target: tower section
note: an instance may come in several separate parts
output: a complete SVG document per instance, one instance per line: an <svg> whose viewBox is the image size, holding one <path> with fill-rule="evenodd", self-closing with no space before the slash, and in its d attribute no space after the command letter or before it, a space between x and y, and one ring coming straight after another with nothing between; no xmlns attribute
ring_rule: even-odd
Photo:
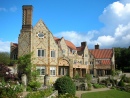
<svg viewBox="0 0 130 98"><path fill-rule="evenodd" d="M18 57L26 54L31 53L31 40L32 36L31 38L32 34L32 13L33 9L32 5L25 5L23 6L22 7L22 12L23 10L22 15L22 28L18 38Z"/></svg>

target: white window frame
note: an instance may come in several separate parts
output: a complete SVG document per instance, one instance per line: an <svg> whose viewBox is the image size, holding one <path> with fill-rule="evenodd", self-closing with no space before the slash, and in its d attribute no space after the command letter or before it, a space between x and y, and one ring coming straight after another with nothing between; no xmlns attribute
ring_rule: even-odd
<svg viewBox="0 0 130 98"><path fill-rule="evenodd" d="M42 67L38 66L37 65L36 70L37 70L41 71L39 73L39 75L45 75L46 71L45 66L40 66Z"/></svg>
<svg viewBox="0 0 130 98"><path fill-rule="evenodd" d="M56 67L50 67L50 76L56 76Z"/></svg>
<svg viewBox="0 0 130 98"><path fill-rule="evenodd" d="M37 56L40 57L45 57L45 51L46 53L45 49L37 49Z"/></svg>
<svg viewBox="0 0 130 98"><path fill-rule="evenodd" d="M55 50L52 50L51 53L51 57L56 57L56 53Z"/></svg>

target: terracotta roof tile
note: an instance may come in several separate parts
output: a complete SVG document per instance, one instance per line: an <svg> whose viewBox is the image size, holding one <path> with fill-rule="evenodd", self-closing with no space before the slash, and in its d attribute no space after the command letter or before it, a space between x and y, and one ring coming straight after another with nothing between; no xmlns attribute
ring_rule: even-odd
<svg viewBox="0 0 130 98"><path fill-rule="evenodd" d="M83 51L85 47L76 47L77 51Z"/></svg>
<svg viewBox="0 0 130 98"><path fill-rule="evenodd" d="M112 58L113 52L113 50L111 49L92 49L94 50L89 50L94 57L100 59L106 58L104 59L108 58Z"/></svg>
<svg viewBox="0 0 130 98"><path fill-rule="evenodd" d="M76 49L75 45L71 42L67 40L65 40L66 43L68 47L74 50L76 50Z"/></svg>
<svg viewBox="0 0 130 98"><path fill-rule="evenodd" d="M101 60L101 64L104 65L110 65L111 63L111 61L109 60Z"/></svg>
<svg viewBox="0 0 130 98"><path fill-rule="evenodd" d="M18 47L18 44L16 43L12 43L12 46L17 47Z"/></svg>
<svg viewBox="0 0 130 98"><path fill-rule="evenodd" d="M75 45L71 42L67 40L65 40L66 45L70 48L74 50L76 50L76 49ZM62 40L61 39L56 37L54 37L54 39L58 45L58 41Z"/></svg>

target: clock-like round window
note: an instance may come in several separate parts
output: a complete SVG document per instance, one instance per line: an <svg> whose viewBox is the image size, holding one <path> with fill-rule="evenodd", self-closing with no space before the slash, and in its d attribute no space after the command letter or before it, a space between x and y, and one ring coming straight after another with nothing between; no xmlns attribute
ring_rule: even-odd
<svg viewBox="0 0 130 98"><path fill-rule="evenodd" d="M38 37L41 38L45 37L44 36L44 34L42 33L38 33Z"/></svg>

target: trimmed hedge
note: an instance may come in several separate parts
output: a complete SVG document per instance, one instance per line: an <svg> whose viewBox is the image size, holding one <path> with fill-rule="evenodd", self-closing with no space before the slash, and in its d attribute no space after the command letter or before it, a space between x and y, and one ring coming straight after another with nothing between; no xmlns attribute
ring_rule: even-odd
<svg viewBox="0 0 130 98"><path fill-rule="evenodd" d="M71 78L67 76L63 76L63 77L57 79L54 85L55 89L59 91L58 92L59 94L63 94L67 93L70 94L75 95L76 89L76 87L74 83Z"/></svg>

